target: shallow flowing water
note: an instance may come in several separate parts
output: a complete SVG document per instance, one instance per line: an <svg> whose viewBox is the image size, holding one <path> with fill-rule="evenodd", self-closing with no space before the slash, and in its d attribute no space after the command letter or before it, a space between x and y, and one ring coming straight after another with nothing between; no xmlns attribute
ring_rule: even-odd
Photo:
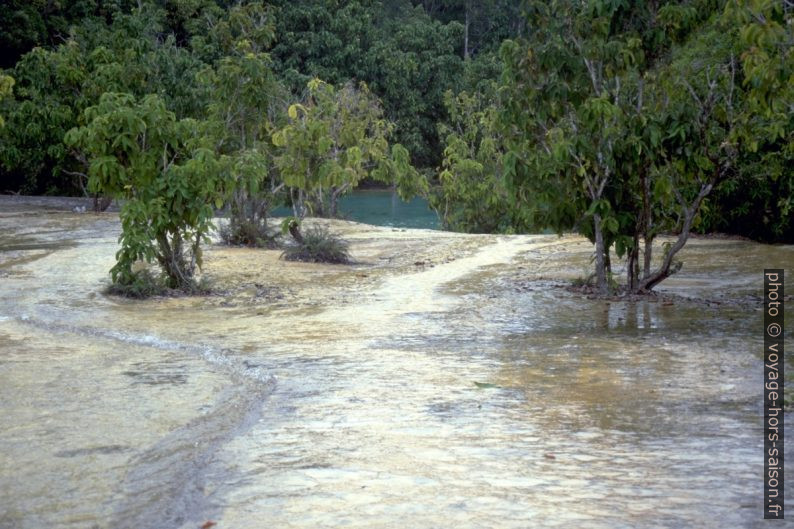
<svg viewBox="0 0 794 529"><path fill-rule="evenodd" d="M218 528L301 527L604 527L761 527L762 466L760 324L761 269L794 263L794 248L724 240L695 240L684 252L685 267L663 289L699 300L612 302L586 299L557 285L586 271L591 247L578 238L545 236L475 236L333 223L351 243L356 264L348 267L282 262L274 251L208 247L205 272L220 292L215 296L132 301L103 296L119 230L115 215L71 214L0 204L0 527L195 528L212 519Z"/></svg>

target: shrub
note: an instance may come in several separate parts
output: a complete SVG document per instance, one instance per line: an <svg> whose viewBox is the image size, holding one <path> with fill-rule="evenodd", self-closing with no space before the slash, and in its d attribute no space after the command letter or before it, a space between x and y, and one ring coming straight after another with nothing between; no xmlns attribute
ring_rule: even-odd
<svg viewBox="0 0 794 529"><path fill-rule="evenodd" d="M350 259L347 242L335 235L330 233L327 228L320 226L312 226L302 233L301 241L292 246L287 247L282 254L282 258L289 261L318 262L344 264L349 263Z"/></svg>
<svg viewBox="0 0 794 529"><path fill-rule="evenodd" d="M270 231L265 223L246 220L240 220L230 219L230 222L221 226L218 233L221 240L224 244L235 246L247 246L274 249L278 247L278 235Z"/></svg>
<svg viewBox="0 0 794 529"><path fill-rule="evenodd" d="M141 270L134 273L131 279L125 282L114 281L106 290L107 294L139 299L155 296L164 295L168 292L168 289L163 281L148 270Z"/></svg>
<svg viewBox="0 0 794 529"><path fill-rule="evenodd" d="M132 265L137 261L156 262L162 270L168 287L194 293L194 271L202 265L201 241L208 241L207 234L212 227L213 207L220 208L230 185L223 156L219 159L201 134L201 128L195 120L187 119L178 120L158 95L150 95L138 100L132 95L107 92L101 96L99 104L88 108L83 114L86 125L69 130L65 139L67 144L82 151L89 160L89 191L118 199L122 202L120 213L122 231L116 265L110 270L113 283L131 286L137 279Z"/></svg>
<svg viewBox="0 0 794 529"><path fill-rule="evenodd" d="M147 268L133 273L132 278L126 282L117 281L110 284L105 291L106 294L137 299L143 299L156 296L193 295L205 295L210 293L210 282L204 277L197 281L192 278L188 283L181 285L179 289L169 288L166 274L155 275Z"/></svg>

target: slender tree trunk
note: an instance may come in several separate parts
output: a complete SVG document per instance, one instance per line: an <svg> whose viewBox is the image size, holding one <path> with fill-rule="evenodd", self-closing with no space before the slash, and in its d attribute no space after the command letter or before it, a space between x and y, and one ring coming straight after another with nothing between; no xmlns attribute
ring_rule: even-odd
<svg viewBox="0 0 794 529"><path fill-rule="evenodd" d="M649 276L651 267L653 237L652 232L652 211L650 195L650 180L644 167L640 175L642 183L643 203L643 218L642 225L643 229L644 249L643 277Z"/></svg>
<svg viewBox="0 0 794 529"><path fill-rule="evenodd" d="M650 276L652 256L653 237L646 234L644 238L643 265L643 278Z"/></svg>
<svg viewBox="0 0 794 529"><path fill-rule="evenodd" d="M640 237L639 232L635 232L633 244L634 244L633 251L633 262L632 279L631 290L633 291L636 287L639 280L640 275L639 262L639 254L640 250L639 239Z"/></svg>
<svg viewBox="0 0 794 529"><path fill-rule="evenodd" d="M691 205L687 205L683 198L678 197L682 205L684 221L680 232L675 242L666 253L662 262L659 268L642 279L638 286L638 291L649 291L662 281L677 271L680 266L677 268L672 268L673 260L674 256L683 248L687 241L691 230L694 219L704 198L710 193L717 178L702 186L700 192L694 200Z"/></svg>
<svg viewBox="0 0 794 529"><path fill-rule="evenodd" d="M319 188L312 197L310 194L310 202L312 205L312 216L316 217L325 218L327 217L326 192L323 188Z"/></svg>
<svg viewBox="0 0 794 529"><path fill-rule="evenodd" d="M298 222L291 222L288 227L290 233L294 240L300 244L304 244L304 239L300 230Z"/></svg>
<svg viewBox="0 0 794 529"><path fill-rule="evenodd" d="M340 197L348 191L352 186L346 183L339 187L332 187L331 189L329 201L329 218L337 218L338 214L338 202Z"/></svg>
<svg viewBox="0 0 794 529"><path fill-rule="evenodd" d="M593 216L594 230L596 249L596 276L598 292L603 295L607 294L607 289L605 265L604 243L601 224L602 220L599 213L595 213Z"/></svg>
<svg viewBox="0 0 794 529"><path fill-rule="evenodd" d="M267 227L267 219L269 215L270 205L270 200L262 198L256 200L255 209L255 213L256 221L261 224L265 227Z"/></svg>
<svg viewBox="0 0 794 529"><path fill-rule="evenodd" d="M678 270L672 268L673 258L687 242L691 228L694 212L689 210L686 214L686 218L684 225L676 241L666 254L660 267L652 273L645 276L639 284L637 290L640 291L650 291L658 284Z"/></svg>
<svg viewBox="0 0 794 529"><path fill-rule="evenodd" d="M156 258L167 277L169 287L174 288L183 288L188 286L193 276L195 263L195 255L191 256L190 263L186 262L184 252L184 244L180 233L176 231L169 236L168 232L159 233L156 237L159 248L159 252Z"/></svg>
<svg viewBox="0 0 794 529"><path fill-rule="evenodd" d="M627 288L629 291L633 291L634 277L633 278L634 258L634 253L633 248L629 253L627 257L626 282Z"/></svg>
<svg viewBox="0 0 794 529"><path fill-rule="evenodd" d="M633 245L628 255L627 264L627 288L629 292L634 292L637 285L639 270L639 243L640 231L638 226L633 236Z"/></svg>
<svg viewBox="0 0 794 529"><path fill-rule="evenodd" d="M96 193L93 198L93 208L95 212L102 212L106 211L112 202L112 197L105 196L101 196Z"/></svg>
<svg viewBox="0 0 794 529"><path fill-rule="evenodd" d="M293 215L297 218L302 220L306 214L306 205L305 203L306 197L303 190L299 189L296 196L295 190L290 188L290 194L292 202Z"/></svg>
<svg viewBox="0 0 794 529"><path fill-rule="evenodd" d="M341 188L332 187L330 191L328 210L328 218L336 218L338 211L338 197L341 192Z"/></svg>
<svg viewBox="0 0 794 529"><path fill-rule="evenodd" d="M470 55L469 50L469 40L470 18L470 13L471 3L467 0L465 3L465 13L464 36L464 60L468 60Z"/></svg>
<svg viewBox="0 0 794 529"><path fill-rule="evenodd" d="M297 199L295 195L294 189L290 188L290 197L292 205L293 215L294 217L299 218L298 211Z"/></svg>

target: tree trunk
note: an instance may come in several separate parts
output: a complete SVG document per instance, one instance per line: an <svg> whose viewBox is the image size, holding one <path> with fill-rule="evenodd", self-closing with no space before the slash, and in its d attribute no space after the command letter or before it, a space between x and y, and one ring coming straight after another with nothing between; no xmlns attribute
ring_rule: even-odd
<svg viewBox="0 0 794 529"><path fill-rule="evenodd" d="M464 60L468 60L470 55L469 50L469 40L470 18L470 9L471 5L469 0L465 1L465 13L464 36Z"/></svg>
<svg viewBox="0 0 794 529"><path fill-rule="evenodd" d="M638 227L633 236L633 245L628 255L627 264L627 288L629 292L634 292L637 286L639 271L639 243L640 231Z"/></svg>
<svg viewBox="0 0 794 529"><path fill-rule="evenodd" d="M304 239L300 230L298 222L291 222L288 227L290 233L294 240L300 244L304 244Z"/></svg>
<svg viewBox="0 0 794 529"><path fill-rule="evenodd" d="M328 207L329 214L329 218L338 218L338 202L339 198L349 190L352 186L346 183L339 187L332 187L330 191L329 204L329 209Z"/></svg>
<svg viewBox="0 0 794 529"><path fill-rule="evenodd" d="M185 261L183 242L180 234L177 232L172 233L169 240L169 234L165 232L157 235L156 239L160 250L156 257L168 279L168 286L172 288L183 288L188 286L193 276L193 259L190 265Z"/></svg>
<svg viewBox="0 0 794 529"><path fill-rule="evenodd" d="M338 197L341 192L341 188L332 187L330 191L328 210L328 218L337 218L338 208Z"/></svg>
<svg viewBox="0 0 794 529"><path fill-rule="evenodd" d="M627 256L626 281L627 288L629 291L633 291L634 281L634 276L633 272L635 255L634 257L634 250L632 249Z"/></svg>
<svg viewBox="0 0 794 529"><path fill-rule="evenodd" d="M292 202L293 215L297 218L302 220L305 217L306 213L305 195L303 190L298 190L297 197L295 194L294 189L290 189L290 193Z"/></svg>
<svg viewBox="0 0 794 529"><path fill-rule="evenodd" d="M662 281L677 271L680 267L673 269L672 266L674 257L684 246L687 242L694 219L704 198L709 194L713 187L715 180L703 185L699 193L691 205L687 206L683 199L679 197L679 200L684 208L683 214L684 220L681 230L677 239L667 252L660 267L655 271L645 276L640 282L638 286L638 291L649 291Z"/></svg>
<svg viewBox="0 0 794 529"><path fill-rule="evenodd" d="M652 255L653 238L646 234L644 238L644 247L643 256L644 260L643 267L643 277L646 277L650 275Z"/></svg>
<svg viewBox="0 0 794 529"><path fill-rule="evenodd" d="M640 282L637 288L639 292L652 290L655 286L674 273L678 271L678 268L672 269L673 258L687 242L692 221L694 217L694 212L687 212L687 219L685 220L684 227L680 233L676 241L666 254L662 264L657 270L643 278Z"/></svg>
<svg viewBox="0 0 794 529"><path fill-rule="evenodd" d="M596 272L597 288L600 295L607 295L607 288L605 266L604 241L603 238L600 214L596 213L593 216L595 241L596 247Z"/></svg>
<svg viewBox="0 0 794 529"><path fill-rule="evenodd" d="M643 192L643 218L642 223L644 244L644 254L643 277L649 276L651 267L653 237L652 232L652 212L650 196L650 180L647 176L644 166L640 176L641 177Z"/></svg>
<svg viewBox="0 0 794 529"><path fill-rule="evenodd" d="M106 211L112 202L112 197L104 196L101 197L95 193L93 201L93 208L95 212L102 212Z"/></svg>

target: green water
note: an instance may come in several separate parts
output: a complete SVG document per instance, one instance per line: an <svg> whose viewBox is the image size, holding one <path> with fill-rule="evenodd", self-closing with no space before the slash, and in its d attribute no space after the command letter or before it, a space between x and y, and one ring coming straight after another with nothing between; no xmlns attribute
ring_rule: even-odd
<svg viewBox="0 0 794 529"><path fill-rule="evenodd" d="M408 228L441 229L437 215L430 209L426 200L418 197L408 202L402 201L394 192L387 190L357 190L341 198L339 208L342 218L358 222L375 225ZM289 208L281 207L272 212L274 216L285 216L293 214Z"/></svg>

